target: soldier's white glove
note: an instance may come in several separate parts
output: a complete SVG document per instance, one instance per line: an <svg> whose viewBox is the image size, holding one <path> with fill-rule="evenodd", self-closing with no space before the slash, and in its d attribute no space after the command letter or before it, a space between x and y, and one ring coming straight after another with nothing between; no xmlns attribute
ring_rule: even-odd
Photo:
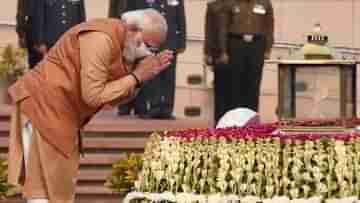
<svg viewBox="0 0 360 203"><path fill-rule="evenodd" d="M223 53L219 58L217 63L224 64L228 64L229 62L229 57L227 53Z"/></svg>
<svg viewBox="0 0 360 203"><path fill-rule="evenodd" d="M214 58L208 55L204 55L204 59L203 59L205 64L208 65L213 65L214 60L212 59Z"/></svg>

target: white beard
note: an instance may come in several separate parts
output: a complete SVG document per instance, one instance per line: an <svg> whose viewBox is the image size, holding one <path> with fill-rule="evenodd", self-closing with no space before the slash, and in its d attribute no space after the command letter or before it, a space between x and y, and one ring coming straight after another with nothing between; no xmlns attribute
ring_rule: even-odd
<svg viewBox="0 0 360 203"><path fill-rule="evenodd" d="M150 51L149 50L143 42L139 47L136 48L136 58L139 59L137 58L141 58L152 55L154 54Z"/></svg>
<svg viewBox="0 0 360 203"><path fill-rule="evenodd" d="M131 41L128 42L125 47L123 52L123 56L127 62L127 63L131 64L135 62L136 58L136 42L135 42L131 40Z"/></svg>
<svg viewBox="0 0 360 203"><path fill-rule="evenodd" d="M153 54L147 49L147 48L143 42L140 46L136 46L136 42L132 41L129 41L127 45L125 46L123 55L126 61L131 64L135 62L136 59L142 58L148 56Z"/></svg>

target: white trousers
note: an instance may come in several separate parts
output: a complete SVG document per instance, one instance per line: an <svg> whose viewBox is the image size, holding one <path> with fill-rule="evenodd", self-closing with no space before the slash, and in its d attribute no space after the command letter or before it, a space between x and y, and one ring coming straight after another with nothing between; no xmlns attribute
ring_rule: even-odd
<svg viewBox="0 0 360 203"><path fill-rule="evenodd" d="M28 200L27 203L46 203L50 202L46 199L31 199L33 200Z"/></svg>
<svg viewBox="0 0 360 203"><path fill-rule="evenodd" d="M22 141L24 158L25 164L25 168L27 168L30 149L31 141L33 130L32 125L30 121L28 121L25 125L22 130ZM49 200L47 199L31 199L26 201L28 202L26 203L49 203Z"/></svg>

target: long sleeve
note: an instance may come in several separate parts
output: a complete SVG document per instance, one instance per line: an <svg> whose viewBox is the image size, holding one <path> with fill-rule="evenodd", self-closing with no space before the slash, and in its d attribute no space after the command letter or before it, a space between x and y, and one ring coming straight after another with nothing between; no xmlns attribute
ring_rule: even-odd
<svg viewBox="0 0 360 203"><path fill-rule="evenodd" d="M269 0L268 12L266 18L266 26L267 24L266 31L266 47L265 51L268 53L270 53L272 46L274 42L274 20L273 7L270 1Z"/></svg>
<svg viewBox="0 0 360 203"><path fill-rule="evenodd" d="M117 8L118 3L119 5L119 0L110 0L109 2L108 17L109 17L113 18L118 17L117 14L116 10Z"/></svg>
<svg viewBox="0 0 360 203"><path fill-rule="evenodd" d="M211 40L210 31L211 30L210 17L211 16L209 12L209 5L207 5L205 14L205 18L204 31L205 31L204 36L205 34L204 45L203 50L205 55L211 55L210 52L210 45L209 41Z"/></svg>
<svg viewBox="0 0 360 203"><path fill-rule="evenodd" d="M183 0L179 0L179 5L177 8L177 18L178 28L177 33L178 45L178 49L185 49L186 47L186 37L187 33L186 28L186 18L184 1Z"/></svg>
<svg viewBox="0 0 360 203"><path fill-rule="evenodd" d="M118 18L121 18L121 15L125 12L126 12L128 8L129 0L120 0L120 1L117 6L118 12L117 10L118 14Z"/></svg>
<svg viewBox="0 0 360 203"><path fill-rule="evenodd" d="M111 41L110 37L105 34L98 32L91 32L80 35L80 48L81 70L81 79L82 99L89 105L95 107L100 107L106 104L122 103L131 99L132 99L135 94L135 88L136 82L134 78L129 75L113 81L108 80L110 72L108 68L111 64L112 41Z"/></svg>
<svg viewBox="0 0 360 203"><path fill-rule="evenodd" d="M35 46L36 45L46 43L44 36L45 16L45 1L43 0L34 0L33 3L34 4L32 7L33 11L32 12L32 31L34 39L33 38Z"/></svg>
<svg viewBox="0 0 360 203"><path fill-rule="evenodd" d="M81 14L80 18L80 22L85 22L86 20L86 12L85 1L83 0L81 0L80 5L80 16Z"/></svg>
<svg viewBox="0 0 360 203"><path fill-rule="evenodd" d="M25 34L26 18L25 1L26 0L18 0L17 3L16 23L16 31L19 37L19 38L23 38Z"/></svg>
<svg viewBox="0 0 360 203"><path fill-rule="evenodd" d="M230 20L231 16L228 8L227 7L223 7L225 8L221 10L219 14L219 28L218 32L219 42L219 51L222 53L226 53L227 51L227 45L229 29Z"/></svg>
<svg viewBox="0 0 360 203"><path fill-rule="evenodd" d="M121 18L121 15L126 11L128 2L127 0L110 0L109 11L109 17L116 18Z"/></svg>
<svg viewBox="0 0 360 203"><path fill-rule="evenodd" d="M126 5L122 8L124 8L123 10L124 12L128 11L132 11L140 8L137 7L139 7L138 4L137 0L124 0L125 3L122 5Z"/></svg>

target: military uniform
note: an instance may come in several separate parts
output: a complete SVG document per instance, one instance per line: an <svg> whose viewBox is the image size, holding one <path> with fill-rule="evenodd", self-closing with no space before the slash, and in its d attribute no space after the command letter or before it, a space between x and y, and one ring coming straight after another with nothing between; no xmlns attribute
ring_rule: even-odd
<svg viewBox="0 0 360 203"><path fill-rule="evenodd" d="M225 50L229 57L229 67L231 71L229 78L232 84L231 95L232 101L231 108L244 107L249 108L255 111L258 111L260 88L264 63L264 59L270 55L274 37L273 36L274 25L272 4L270 0L227 0L223 9L220 13L220 21L222 26L219 28L220 42L220 49Z"/></svg>
<svg viewBox="0 0 360 203"><path fill-rule="evenodd" d="M220 24L219 14L223 8L226 0L212 0L208 2L206 10L205 31L204 53L205 57L205 63L208 65L213 66L214 72L214 94L215 108L214 115L216 123L220 119L222 115L230 109L231 95L231 84L228 79L231 73L229 68L227 64L225 64L219 60L224 51L220 49L220 40L218 31Z"/></svg>
<svg viewBox="0 0 360 203"><path fill-rule="evenodd" d="M175 54L170 67L161 73L154 79L146 84L144 86L135 100L135 113L141 115L142 117L155 118L165 118L163 119L171 118L174 105L176 73L176 66L177 58ZM169 49L175 51L175 53L180 53L185 50L186 44L186 27L184 3L184 0L127 0L126 5L126 9L120 9L121 11L125 10L128 11L149 8L153 8L160 12L167 20L168 27L167 40L160 49ZM123 113L129 113L131 104L127 106L123 106L119 108L119 111Z"/></svg>
<svg viewBox="0 0 360 203"><path fill-rule="evenodd" d="M17 4L16 23L16 31L18 35L20 48L21 47L24 48L26 47L25 42L26 38L25 35L28 28L28 16L26 6L27 1L23 0L18 0Z"/></svg>
<svg viewBox="0 0 360 203"><path fill-rule="evenodd" d="M115 18L121 18L121 14L123 13L127 6L126 6L127 1L125 0L110 0L108 13L108 17Z"/></svg>
<svg viewBox="0 0 360 203"><path fill-rule="evenodd" d="M33 40L35 45L45 44L50 49L62 35L65 32L75 25L85 21L86 19L84 3L84 0L34 0L34 6L32 10L33 15L32 18L32 28Z"/></svg>
<svg viewBox="0 0 360 203"><path fill-rule="evenodd" d="M207 65L211 65L215 64L214 60L220 57L221 53L221 51L219 45L219 32L217 32L219 24L219 13L223 7L224 5L224 1L226 0L210 0L207 4L206 12L205 17L205 33L204 50L204 54L207 58L208 57L206 61Z"/></svg>
<svg viewBox="0 0 360 203"><path fill-rule="evenodd" d="M36 0L18 0L17 6L16 23L16 31L18 35L20 47L27 48L28 54L28 61L30 68L32 68L41 60L42 56L35 48L34 45L33 27L32 25L33 19L34 5Z"/></svg>

